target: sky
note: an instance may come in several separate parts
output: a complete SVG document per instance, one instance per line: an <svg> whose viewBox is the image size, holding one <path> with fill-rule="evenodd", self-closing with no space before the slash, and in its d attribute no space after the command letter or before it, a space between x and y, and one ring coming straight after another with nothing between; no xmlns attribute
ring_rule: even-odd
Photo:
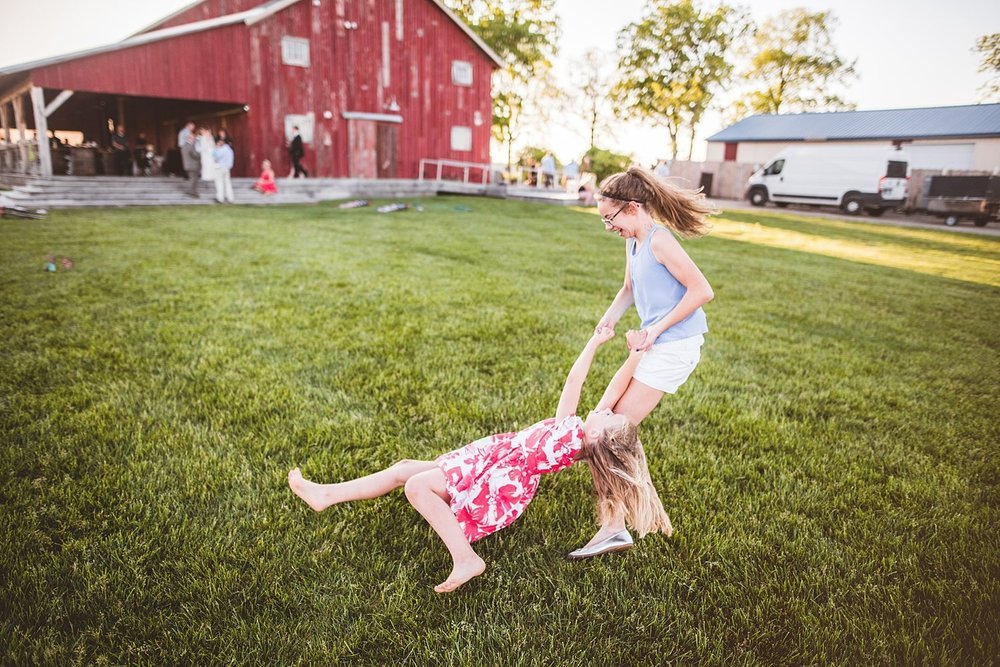
<svg viewBox="0 0 1000 667"><path fill-rule="evenodd" d="M856 60L858 76L845 95L862 110L974 104L980 101L978 90L986 78L976 72L979 60L972 49L978 36L1000 31L1000 0L744 0L731 2L747 9L758 23L785 9L801 6L813 11L832 10L839 21L832 37L839 53L847 60ZM114 42L191 2L188 0L0 0L0 67ZM618 31L630 22L639 20L645 0L554 0L561 31L553 72L556 83L567 86L584 53L595 48L614 53ZM563 163L578 158L589 145L588 127L570 110L550 114L549 122L536 122L523 130L521 142L550 148ZM645 164L670 155L666 129L618 121L610 134L598 135L597 145L631 155ZM705 138L726 127L720 113L708 113L698 130L693 158L705 158ZM493 158L499 162L505 160L504 152L495 148ZM681 147L682 156L687 154L686 142Z"/></svg>

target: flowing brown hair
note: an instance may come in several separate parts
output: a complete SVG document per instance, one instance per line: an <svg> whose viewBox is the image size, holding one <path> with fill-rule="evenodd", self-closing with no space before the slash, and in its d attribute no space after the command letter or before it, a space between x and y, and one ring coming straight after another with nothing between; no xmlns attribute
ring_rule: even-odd
<svg viewBox="0 0 1000 667"><path fill-rule="evenodd" d="M702 189L690 189L677 187L663 182L652 173L641 167L631 167L626 171L613 174L607 177L600 186L600 196L606 198L615 200L622 203L635 202L643 205L649 212L651 217L684 237L691 238L705 235L711 230L706 218L718 211L706 203Z"/></svg>
<svg viewBox="0 0 1000 667"><path fill-rule="evenodd" d="M610 519L623 515L630 526L642 537L651 532L661 532L668 536L672 534L672 525L649 475L646 457L635 425L629 423L619 429L606 431L596 444L584 447L581 457L591 468L596 496L598 517L602 524Z"/></svg>

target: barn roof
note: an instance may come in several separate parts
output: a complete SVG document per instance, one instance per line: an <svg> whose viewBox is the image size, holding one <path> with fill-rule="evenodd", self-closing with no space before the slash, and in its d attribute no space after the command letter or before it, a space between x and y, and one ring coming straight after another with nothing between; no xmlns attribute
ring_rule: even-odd
<svg viewBox="0 0 1000 667"><path fill-rule="evenodd" d="M146 32L140 31L119 42L38 60L0 68L0 88L2 88L5 77L43 67L88 56L111 52L153 42L239 23L252 25L302 0L271 0L252 9L214 18ZM483 52L499 67L505 65L499 56L459 18L438 0L430 0L437 6L470 37ZM157 25L206 0L199 0L156 22L153 26Z"/></svg>
<svg viewBox="0 0 1000 667"><path fill-rule="evenodd" d="M1000 103L960 106L858 111L769 115L756 115L745 119L709 137L708 142L835 140L857 140L1000 136Z"/></svg>

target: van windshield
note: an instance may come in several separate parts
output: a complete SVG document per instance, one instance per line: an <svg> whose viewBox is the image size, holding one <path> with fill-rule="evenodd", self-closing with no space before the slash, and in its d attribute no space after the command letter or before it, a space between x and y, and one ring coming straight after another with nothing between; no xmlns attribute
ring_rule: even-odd
<svg viewBox="0 0 1000 667"><path fill-rule="evenodd" d="M773 175L780 174L782 170L785 160L781 159L773 162L764 169L764 175Z"/></svg>

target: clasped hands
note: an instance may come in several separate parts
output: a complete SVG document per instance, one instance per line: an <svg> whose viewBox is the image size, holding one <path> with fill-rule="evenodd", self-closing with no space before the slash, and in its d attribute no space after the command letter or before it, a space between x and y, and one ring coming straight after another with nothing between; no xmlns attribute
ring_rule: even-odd
<svg viewBox="0 0 1000 667"><path fill-rule="evenodd" d="M649 339L647 330L643 329L641 330L629 330L626 334L626 342L630 352L643 352L649 349L652 345L655 339ZM615 334L614 328L603 321L595 327L594 337L599 344L603 344L612 339Z"/></svg>

